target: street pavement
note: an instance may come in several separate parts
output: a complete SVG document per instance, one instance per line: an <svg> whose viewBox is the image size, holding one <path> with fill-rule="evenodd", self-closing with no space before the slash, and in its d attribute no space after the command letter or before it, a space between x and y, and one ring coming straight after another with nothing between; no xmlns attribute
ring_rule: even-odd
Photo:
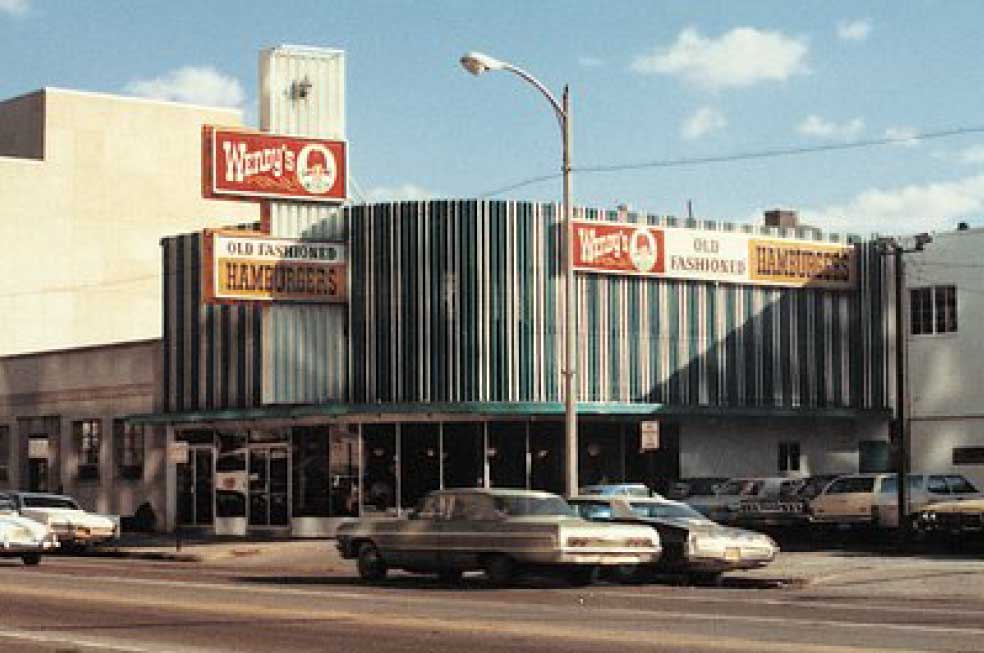
<svg viewBox="0 0 984 653"><path fill-rule="evenodd" d="M340 559L331 540L182 541L180 552L171 538L130 538L92 556L48 556L38 568L23 567L17 560L0 560L0 652L56 653L102 651L198 653L220 651L344 651L348 653L521 651L610 652L643 650L674 653L735 652L856 653L863 651L981 651L984 643L984 557L980 553L960 556L939 554L906 555L841 549L784 553L770 568L727 575L720 587L691 587L669 578L656 584L623 586L601 582L585 588L569 588L558 580L530 578L511 589L493 589L480 574L468 574L460 585L448 585L431 578L398 573L376 586L359 581L352 562Z"/></svg>

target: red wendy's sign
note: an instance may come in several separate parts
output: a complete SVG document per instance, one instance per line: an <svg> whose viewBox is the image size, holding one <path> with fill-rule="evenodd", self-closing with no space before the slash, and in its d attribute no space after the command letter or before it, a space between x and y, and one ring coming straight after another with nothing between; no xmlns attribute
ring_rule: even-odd
<svg viewBox="0 0 984 653"><path fill-rule="evenodd" d="M573 221L573 262L576 269L589 271L647 275L664 273L666 267L665 256L664 233L662 229L633 224L599 222Z"/></svg>
<svg viewBox="0 0 984 653"><path fill-rule="evenodd" d="M206 197L245 199L279 199L328 203L341 203L347 199L347 143L343 141L282 136L267 133L205 127L203 133L203 192Z"/></svg>

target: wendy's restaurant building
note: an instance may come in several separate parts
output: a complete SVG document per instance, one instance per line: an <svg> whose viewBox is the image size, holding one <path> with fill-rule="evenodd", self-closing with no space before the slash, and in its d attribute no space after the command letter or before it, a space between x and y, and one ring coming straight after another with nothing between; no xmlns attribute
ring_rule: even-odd
<svg viewBox="0 0 984 653"><path fill-rule="evenodd" d="M564 490L563 351L567 329L573 329L577 346L578 476L582 484L606 481L661 483L692 476L791 475L883 469L888 465L892 323L885 265L871 243L818 233L777 212L762 227L682 219L638 213L577 208L574 221L576 324L566 324L561 249L565 237L556 205L510 201L442 200L345 206L348 162L344 123L344 53L288 46L265 50L260 57L261 132L227 127L225 115L197 117L188 109L96 98L122 112L171 114L181 122L161 138L191 146L174 170L194 169L194 179L166 185L195 191L167 210L183 217L163 238L137 223L141 242L160 243L159 274L133 273L162 286L126 295L132 311L102 310L126 327L159 314L160 331L121 332L114 345L99 345L99 315L83 322L89 332L65 336L66 347L0 358L0 487L58 489L81 496L88 507L129 514L144 502L152 504L160 529L195 528L222 534L274 533L301 536L330 534L340 519L400 513L434 488L489 486ZM163 298L145 309L147 295Z"/></svg>

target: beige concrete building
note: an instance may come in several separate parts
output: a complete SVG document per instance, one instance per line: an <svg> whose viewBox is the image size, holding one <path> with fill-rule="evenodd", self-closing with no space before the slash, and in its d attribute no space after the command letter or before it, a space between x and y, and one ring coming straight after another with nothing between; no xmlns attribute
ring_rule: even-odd
<svg viewBox="0 0 984 653"><path fill-rule="evenodd" d="M160 337L162 324L160 238L165 235L259 220L259 210L256 204L204 200L201 191L201 129L203 124L240 125L240 111L48 88L0 103L0 238L5 246L0 262L0 314L5 318L0 334L0 356Z"/></svg>
<svg viewBox="0 0 984 653"><path fill-rule="evenodd" d="M70 492L87 508L129 516L145 500L162 516L166 504L163 432L126 426L120 417L159 409L162 314L161 236L259 220L258 204L203 200L201 189L202 125L240 125L240 111L48 88L0 103L0 234L5 250L0 259L0 316L0 487Z"/></svg>

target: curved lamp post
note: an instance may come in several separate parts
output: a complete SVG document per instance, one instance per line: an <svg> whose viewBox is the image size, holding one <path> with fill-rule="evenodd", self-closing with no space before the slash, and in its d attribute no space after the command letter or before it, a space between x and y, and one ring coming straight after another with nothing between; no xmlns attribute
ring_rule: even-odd
<svg viewBox="0 0 984 653"><path fill-rule="evenodd" d="M564 241L564 269L566 314L564 371L565 383L565 476L566 492L568 496L576 496L578 489L578 448L575 380L576 370L576 345L575 334L576 318L574 286L572 211L571 205L570 120L569 88L565 85L560 104L546 87L528 72L511 64L477 52L469 52L460 58L461 65L469 72L477 76L487 71L507 71L515 74L536 88L549 102L558 121L561 131L563 150L562 160L563 190L562 210Z"/></svg>

